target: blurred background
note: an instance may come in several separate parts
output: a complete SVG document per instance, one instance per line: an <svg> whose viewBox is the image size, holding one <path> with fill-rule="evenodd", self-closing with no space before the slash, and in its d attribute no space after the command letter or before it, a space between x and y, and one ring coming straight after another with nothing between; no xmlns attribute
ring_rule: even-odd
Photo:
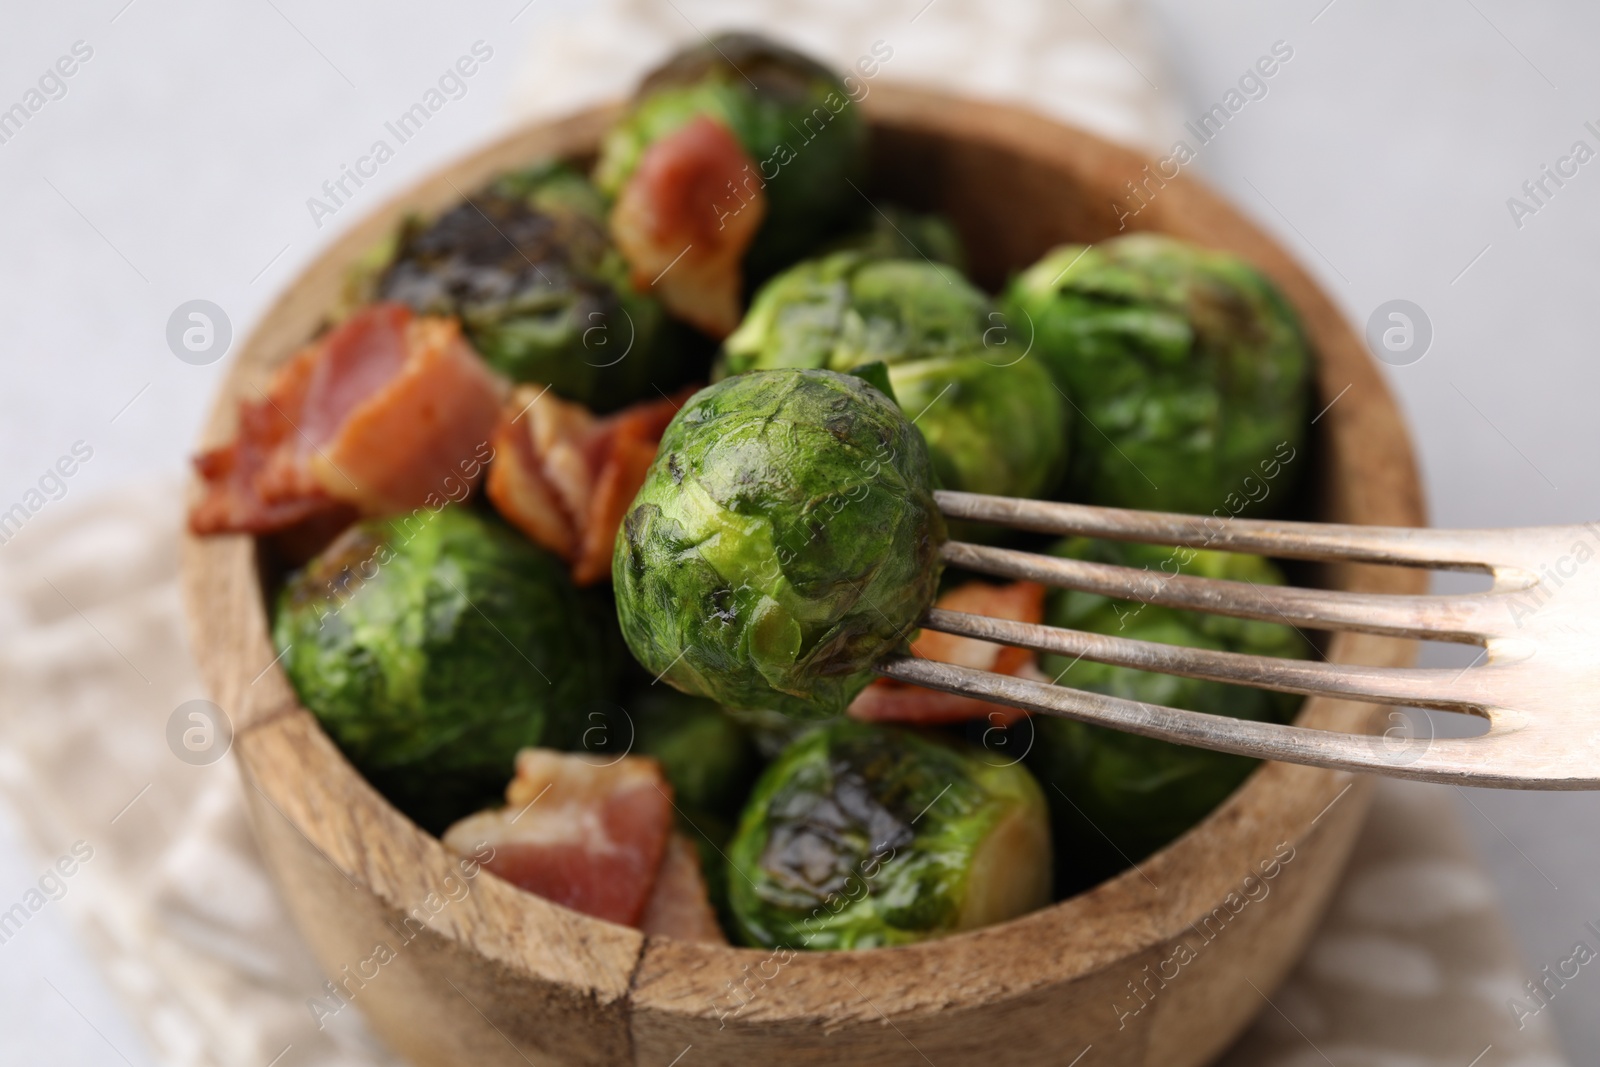
<svg viewBox="0 0 1600 1067"><path fill-rule="evenodd" d="M1600 148L1600 7L1575 0L1212 0L921 1L809 0L749 5L669 0L469 0L447 5L398 0L322 5L303 0L81 0L14 9L0 38L0 110L45 83L45 102L14 130L0 113L0 192L8 206L0 255L0 313L5 339L0 384L0 512L27 498L47 469L77 445L93 453L29 521L43 527L111 499L127 521L92 550L114 554L117 530L172 522L187 454L227 363L182 363L167 345L168 318L186 301L212 301L242 339L286 282L357 217L445 161L528 119L621 93L670 46L728 27L775 30L829 58L851 57L884 39L896 49L885 76L1034 106L1159 154L1279 41L1294 57L1201 153L1189 172L1218 188L1297 255L1360 329L1391 300L1411 301L1432 332L1425 350L1391 354L1387 373L1415 433L1435 524L1451 527L1573 522L1600 518L1594 295L1600 287L1600 160L1532 196L1524 189L1581 140ZM74 900L117 868L86 862L63 901L0 944L0 1061L69 1064L212 1062L139 1024L128 998L141 979L97 967L74 920ZM1490 875L1528 977L1568 956L1600 915L1599 796L1447 791ZM331 217L314 218L306 204L476 41L493 49L467 88ZM75 838L31 813L24 744L0 752L10 811L0 811L0 908L20 899ZM1600 1059L1600 977L1583 972L1546 1011L1574 1063ZM0 684L5 729L44 735L68 713L26 687ZM0 601L0 672L36 644L38 612L11 596ZM67 580L21 540L0 548L6 582ZM66 586L57 622L91 643L106 625ZM129 714L157 699L129 674ZM1482 991L1481 1011L1501 1011L1514 989ZM110 804L104 834L139 831ZM1470 658L1430 648L1427 663L1465 665ZM144 711L164 722L171 702Z"/></svg>

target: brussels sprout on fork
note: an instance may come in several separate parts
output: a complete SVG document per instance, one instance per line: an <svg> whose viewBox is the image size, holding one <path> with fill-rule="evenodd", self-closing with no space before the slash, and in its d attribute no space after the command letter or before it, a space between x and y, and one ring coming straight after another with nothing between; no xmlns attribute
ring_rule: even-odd
<svg viewBox="0 0 1600 1067"><path fill-rule="evenodd" d="M646 481L622 525L612 566L618 615L627 644L645 668L676 687L735 708L776 710L807 719L837 715L871 679L872 663L906 642L937 587L944 526L932 501L930 464L922 439L890 399L860 379L817 369L745 374L713 385L690 399L668 427Z"/></svg>

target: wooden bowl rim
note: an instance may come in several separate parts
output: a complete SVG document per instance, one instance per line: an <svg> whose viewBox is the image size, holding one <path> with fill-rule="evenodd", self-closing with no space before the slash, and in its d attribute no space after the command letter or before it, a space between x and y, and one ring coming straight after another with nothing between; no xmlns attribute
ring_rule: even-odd
<svg viewBox="0 0 1600 1067"><path fill-rule="evenodd" d="M869 1002L884 996L904 1004L907 985L986 959L1027 958L1036 965L997 994L1067 982L1170 941L1239 880L1238 857L1262 823L1297 827L1300 840L1313 829L1313 818L1343 797L1354 779L1347 773L1267 764L1185 836L1104 884L1008 923L921 944L864 952L803 953L787 964L801 984L813 972L830 992L843 977ZM234 695L235 743L247 781L341 873L399 913L407 909L409 888L445 877L455 862L436 840L398 815L321 736L344 779L264 777L253 772L251 758L266 731L315 722L294 700L280 666L270 665L252 680L252 666L272 660L254 542L245 536L198 540L186 534L183 570L196 653L217 696ZM1334 352L1354 394L1329 421L1333 433L1379 432L1389 448L1394 500L1357 499L1358 521L1421 525L1425 522L1414 457L1398 410L1374 362L1332 304L1276 243L1192 178L1170 180L1146 226L1231 248L1252 260L1284 288L1306 322L1324 372ZM234 401L310 335L285 323L314 323L313 281L325 284L406 211L437 209L499 170L549 154L575 155L592 146L617 109L607 104L561 120L530 122L456 163L432 172L369 213L321 253L281 294L234 356L203 439L214 444L232 432ZM443 930L470 952L557 981L590 984L582 962L546 958L552 942L529 934L547 928L589 946L607 946L637 958L635 972L653 956L733 979L745 965L772 956L767 950L676 943L580 915L489 878L474 892L514 924L492 931L463 918ZM881 84L865 102L872 124L1013 152L1078 174L1098 165L1135 175L1146 162L1139 154L1016 105L980 102L933 91ZM1329 659L1404 664L1411 654L1407 643L1343 633L1332 642ZM1307 701L1298 722L1359 730L1372 708L1316 697ZM765 1017L806 1018L816 998L808 993L789 1002L775 995L762 1007ZM1395 571L1371 588L1417 592L1417 580ZM413 857L424 868L405 878L384 866L392 856ZM343 803L357 806L333 830L322 815ZM656 1009L705 1016L705 1004L656 1004ZM950 1007L935 990L915 1002L930 1011ZM1150 891L1157 878L1181 892ZM1094 932L1091 941L1069 936L1078 928ZM254 693L265 675L271 697ZM1320 390L1328 401L1331 383L1323 377Z"/></svg>

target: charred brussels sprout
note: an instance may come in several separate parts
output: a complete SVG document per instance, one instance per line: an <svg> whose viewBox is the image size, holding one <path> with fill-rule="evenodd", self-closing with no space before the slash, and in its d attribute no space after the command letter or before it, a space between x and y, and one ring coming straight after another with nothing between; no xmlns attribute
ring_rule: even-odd
<svg viewBox="0 0 1600 1067"><path fill-rule="evenodd" d="M622 524L612 565L618 615L627 644L644 667L679 689L737 708L769 709L808 719L838 714L869 680L872 663L903 644L936 591L945 526L931 495L931 474L923 439L888 398L858 378L821 370L754 373L725 380L693 396L668 427L646 480Z"/></svg>
<svg viewBox="0 0 1600 1067"><path fill-rule="evenodd" d="M1180 745L1053 717L1035 716L1036 739L1030 758L1053 804L1058 837L1075 837L1072 847L1082 863L1109 838L1119 854L1100 856L1099 875L1139 859L1180 835L1225 799L1258 764L1253 759ZM1313 650L1295 628L1281 624L1206 615L1072 591L1055 593L1047 606L1047 625L1134 639L1257 655L1305 659ZM1299 704L1301 697L1045 655L1040 667L1063 685L1141 702L1259 721L1287 722ZM1197 550L1115 543L1076 538L1057 545L1055 555L1147 569L1155 582L1174 573L1263 584L1283 584L1283 575L1262 557Z"/></svg>
<svg viewBox="0 0 1600 1067"><path fill-rule="evenodd" d="M491 801L503 790L519 748L576 743L586 709L607 691L604 639L567 577L565 565L497 522L463 509L448 507L440 511L359 523L288 581L278 600L273 636L300 699L368 779L422 825L436 830Z"/></svg>
<svg viewBox="0 0 1600 1067"><path fill-rule="evenodd" d="M925 436L939 482L943 488L1011 496L1037 496L1054 490L1066 466L1069 410L1046 369L1025 354L1017 359L1007 328L986 297L951 268L921 260L880 260L864 253L847 251L803 263L770 281L757 296L743 324L725 343L721 364L728 373L783 367L824 367L842 372L876 361L886 362L895 397Z"/></svg>
<svg viewBox="0 0 1600 1067"><path fill-rule="evenodd" d="M865 169L866 125L860 110L838 75L815 61L754 34L723 34L673 57L642 81L628 115L606 136L595 173L596 182L609 196L618 197L652 146L703 116L732 131L751 171L734 177L737 190L724 209L734 211L752 193L761 192L766 203L765 218L747 255L747 267L758 277L797 259L856 212L860 199L850 185Z"/></svg>
<svg viewBox="0 0 1600 1067"><path fill-rule="evenodd" d="M818 950L860 948L909 943L1003 921L1048 903L1051 889L1051 850L1047 809L1038 785L1022 766L988 763L982 750L947 745L905 730L846 721L810 733L793 744L759 779L729 850L729 892L739 936L751 945Z"/></svg>
<svg viewBox="0 0 1600 1067"><path fill-rule="evenodd" d="M1265 467L1299 451L1306 437L1312 358L1294 310L1268 280L1237 257L1153 235L1134 235L1087 247L1069 246L1054 250L1012 282L1004 301L1009 319L1033 323L1036 351L1084 415L1077 427L1068 489L1075 499L1102 505L1207 513L1250 498L1259 512L1273 509L1287 495L1300 470L1290 465L1268 494L1255 495Z"/></svg>
<svg viewBox="0 0 1600 1067"><path fill-rule="evenodd" d="M391 258L374 283L376 298L406 303L418 312L458 316L470 341L492 366L515 380L545 383L562 395L606 411L681 383L685 341L652 298L635 290L604 229L604 200L585 178L561 166L548 166L506 176L430 222L411 218L402 229Z"/></svg>

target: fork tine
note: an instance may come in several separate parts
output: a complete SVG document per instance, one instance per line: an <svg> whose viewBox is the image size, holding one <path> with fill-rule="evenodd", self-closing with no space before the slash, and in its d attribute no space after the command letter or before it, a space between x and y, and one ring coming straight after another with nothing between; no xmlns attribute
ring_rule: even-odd
<svg viewBox="0 0 1600 1067"><path fill-rule="evenodd" d="M1274 557L1390 564L1492 573L1495 561L1483 558L1502 531L1463 531L1269 521L1150 512L940 490L934 497L947 518L967 520L1056 535L1082 535L1118 540L1260 554Z"/></svg>
<svg viewBox="0 0 1600 1067"><path fill-rule="evenodd" d="M1600 788L1596 762L1588 746L1567 744L1571 739L1532 723L1504 728L1493 726L1488 734L1472 737L1396 741L1386 738L1238 719L1147 704L1011 676L1004 676L908 656L896 656L879 663L877 673L911 684L956 693L1026 710L1090 723L1168 741L1252 757L1447 784L1561 790Z"/></svg>
<svg viewBox="0 0 1600 1067"><path fill-rule="evenodd" d="M1309 627L1481 644L1492 632L1491 619L1503 620L1505 607L1501 593L1442 596L1379 594L1274 586L1146 571L1122 566L1062 558L960 542L947 542L943 547L944 558L950 564L993 576L1030 580L1053 586L1171 607Z"/></svg>
<svg viewBox="0 0 1600 1067"><path fill-rule="evenodd" d="M931 630L1113 665L1307 695L1335 695L1383 703L1479 713L1495 701L1492 691L1496 668L1446 669L1386 668L1259 656L1165 644L936 609L929 610L920 625Z"/></svg>

